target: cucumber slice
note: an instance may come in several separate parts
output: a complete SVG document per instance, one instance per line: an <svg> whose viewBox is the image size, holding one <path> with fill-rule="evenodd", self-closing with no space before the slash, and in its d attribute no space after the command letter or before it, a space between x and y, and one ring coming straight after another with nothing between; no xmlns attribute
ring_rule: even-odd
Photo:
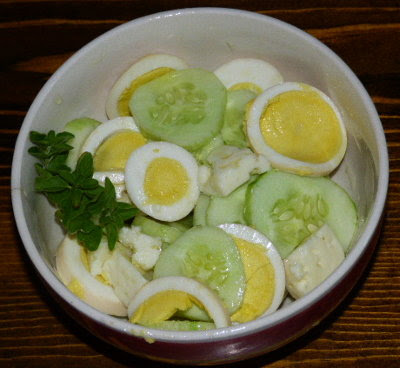
<svg viewBox="0 0 400 368"><path fill-rule="evenodd" d="M201 226L205 226L206 224L206 214L210 201L210 197L204 194L200 194L195 207L194 209L193 218L193 225L196 226L200 225Z"/></svg>
<svg viewBox="0 0 400 368"><path fill-rule="evenodd" d="M159 237L163 243L167 243L169 244L175 241L178 237L182 235L183 231L175 227L154 220L142 215L137 215L134 219L132 224L141 228L141 230L144 234L155 237Z"/></svg>
<svg viewBox="0 0 400 368"><path fill-rule="evenodd" d="M66 163L71 169L75 169L76 164L78 160L82 145L90 134L95 128L102 123L98 121L90 118L85 117L72 120L65 125L63 130L71 133L75 136L67 143L74 148L69 152Z"/></svg>
<svg viewBox="0 0 400 368"><path fill-rule="evenodd" d="M211 197L210 202L207 208L206 213L206 221L207 225L214 226L226 223L231 223L246 224L243 213L244 209L246 193L248 185L247 183L241 186L225 197Z"/></svg>
<svg viewBox="0 0 400 368"><path fill-rule="evenodd" d="M244 148L249 146L243 127L246 111L247 104L256 97L256 93L246 89L239 90L227 91L227 103L223 126L221 132L225 144L236 146L240 148Z"/></svg>
<svg viewBox="0 0 400 368"><path fill-rule="evenodd" d="M176 228L182 231L183 232L193 227L193 213L190 213L190 214L183 218L179 220L172 222L167 222L168 225Z"/></svg>
<svg viewBox="0 0 400 368"><path fill-rule="evenodd" d="M220 133L214 137L205 145L199 149L193 152L193 154L197 161L201 164L206 164L208 156L210 155L213 150L224 145L224 142L222 137Z"/></svg>
<svg viewBox="0 0 400 368"><path fill-rule="evenodd" d="M182 318L187 319L194 321L208 322L212 322L212 320L206 311L198 306L197 305L193 305L192 307L185 311L179 311L174 315L178 318Z"/></svg>
<svg viewBox="0 0 400 368"><path fill-rule="evenodd" d="M193 227L162 251L154 269L154 278L158 278L168 276L184 276L192 278L204 283L217 293L220 297L230 314L234 313L241 305L246 284L243 264L237 247L232 237L219 228L213 227Z"/></svg>
<svg viewBox="0 0 400 368"><path fill-rule="evenodd" d="M136 122L142 132L151 139L171 142L193 151L207 144L221 130L226 103L226 89L216 76L211 72L200 69L185 69L171 72L141 86L134 92L129 105Z"/></svg>
<svg viewBox="0 0 400 368"><path fill-rule="evenodd" d="M192 227L193 227L193 212L190 213L190 214L180 220L173 222L174 223L178 223L184 226L188 229Z"/></svg>
<svg viewBox="0 0 400 368"><path fill-rule="evenodd" d="M157 322L159 323L149 324L145 325L145 327L167 330L182 331L197 331L213 329L215 328L215 324L211 322L196 321L176 320L166 320L168 321Z"/></svg>
<svg viewBox="0 0 400 368"><path fill-rule="evenodd" d="M304 177L293 174L272 170L260 176L258 180L251 184L247 191L244 214L248 225L253 227L266 235L277 248L282 258L286 258L295 248L324 224L328 224L340 242L345 252L348 250L357 227L358 218L356 205L344 189L327 177Z"/></svg>
<svg viewBox="0 0 400 368"><path fill-rule="evenodd" d="M185 224L178 221L174 221L176 222L171 222L167 223L168 225L169 226L178 230L182 232L184 232L190 228L192 226L187 227Z"/></svg>

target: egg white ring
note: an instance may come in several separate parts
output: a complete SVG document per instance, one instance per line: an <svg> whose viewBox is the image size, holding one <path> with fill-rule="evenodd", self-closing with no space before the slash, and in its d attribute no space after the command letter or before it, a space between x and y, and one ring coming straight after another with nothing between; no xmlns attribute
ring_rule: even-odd
<svg viewBox="0 0 400 368"><path fill-rule="evenodd" d="M126 193L126 188L124 184L114 184L115 194L117 200L122 200L124 197L125 191Z"/></svg>
<svg viewBox="0 0 400 368"><path fill-rule="evenodd" d="M124 191L126 190L125 185L125 175L123 171L117 170L111 170L109 171L98 171L93 173L93 179L97 180L100 184L104 186L105 184L105 179L108 178L114 186L116 197L117 200L121 199L123 196Z"/></svg>
<svg viewBox="0 0 400 368"><path fill-rule="evenodd" d="M56 256L56 269L59 276L63 283L67 286L75 279L81 284L84 289L84 297L82 300L93 307L105 313L117 316L127 316L127 309L116 295L112 287L104 284L97 280L86 268L82 262L81 255L82 247L73 239L67 236L58 248Z"/></svg>
<svg viewBox="0 0 400 368"><path fill-rule="evenodd" d="M129 304L128 309L129 320L139 307L142 304L151 297L161 292L171 290L182 291L193 296L200 301L215 324L216 328L226 327L230 325L230 317L223 304L221 299L210 289L205 285L194 279L182 276L167 276L152 280L143 286L135 295Z"/></svg>
<svg viewBox="0 0 400 368"><path fill-rule="evenodd" d="M264 312L262 316L270 314L277 310L281 304L285 293L285 271L283 262L276 248L268 238L256 230L248 226L239 224L232 224L224 224L218 225L219 228L232 235L243 240L260 245L265 248L266 252L265 253L270 261L275 273L275 289L273 298L271 304Z"/></svg>
<svg viewBox="0 0 400 368"><path fill-rule="evenodd" d="M143 212L156 219L163 221L176 221L188 215L194 207L200 194L198 182L198 166L196 161L192 155L185 149L177 145L166 142L150 142L138 148L132 153L127 162L125 169L125 181L128 194L133 203ZM144 186L147 168L150 163L157 158L167 158L179 161L184 168L190 180L186 195L176 202L170 205L164 205L147 203L149 199L144 190Z"/></svg>
<svg viewBox="0 0 400 368"><path fill-rule="evenodd" d="M306 87L318 93L324 101L328 103L337 117L343 141L339 150L331 160L321 163L310 163L294 159L281 154L268 146L263 137L260 127L260 120L263 113L270 100L280 94L291 91L298 91L307 90L300 83L292 82L286 82L272 87L265 91L256 98L251 106L247 115L247 136L253 149L258 153L267 157L273 167L283 170L290 171L297 174L302 174L312 176L318 176L327 175L339 165L343 158L346 151L347 143L347 134L342 117L338 109L330 98L320 90L311 86Z"/></svg>
<svg viewBox="0 0 400 368"><path fill-rule="evenodd" d="M277 68L264 60L251 58L238 58L230 61L222 65L215 70L214 73L221 81L225 86L228 89L237 84L244 83L251 83L257 86L263 91L277 84L281 84L283 82L283 78Z"/></svg>
<svg viewBox="0 0 400 368"><path fill-rule="evenodd" d="M156 54L152 55L147 55L139 60L126 70L116 82L112 88L107 98L106 105L106 113L110 120L119 116L118 106L118 102L121 95L130 85L137 78L155 69L165 67L177 70L188 68L188 65L181 59L175 56L164 54Z"/></svg>
<svg viewBox="0 0 400 368"><path fill-rule="evenodd" d="M141 133L132 117L118 117L108 121L101 124L92 131L82 146L80 154L88 152L94 155L99 146L108 138L112 135L119 131L126 130L130 130Z"/></svg>
<svg viewBox="0 0 400 368"><path fill-rule="evenodd" d="M106 177L107 178L115 185L120 185L124 184L125 180L125 176L124 171L118 170L111 170L109 171L95 171L93 174L93 178L97 180L100 183L104 185L105 181Z"/></svg>

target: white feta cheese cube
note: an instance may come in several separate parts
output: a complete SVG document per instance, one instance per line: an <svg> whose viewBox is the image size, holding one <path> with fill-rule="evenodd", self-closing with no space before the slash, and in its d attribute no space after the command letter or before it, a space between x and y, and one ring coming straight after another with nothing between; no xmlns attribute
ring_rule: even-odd
<svg viewBox="0 0 400 368"><path fill-rule="evenodd" d="M287 289L292 296L297 299L307 294L320 284L339 266L344 259L344 253L343 248L328 225L324 225L307 239L304 243L300 245L284 260L284 264L286 276L286 285Z"/></svg>

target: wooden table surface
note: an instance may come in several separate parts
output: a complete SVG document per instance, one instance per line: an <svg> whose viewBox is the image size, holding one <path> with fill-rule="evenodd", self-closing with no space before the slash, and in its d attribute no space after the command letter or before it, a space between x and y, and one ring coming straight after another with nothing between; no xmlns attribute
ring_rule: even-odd
<svg viewBox="0 0 400 368"><path fill-rule="evenodd" d="M232 365L235 367L400 367L400 117L400 1L373 1L263 0L216 0L212 1L158 0L112 0L108 1L92 0L55 1L33 0L0 0L0 225L0 367L160 367L165 365L136 358L112 348L88 333L61 310L44 289L27 257L15 226L10 198L10 182L12 155L17 135L27 110L35 96L48 78L69 56L95 37L126 21L155 12L182 7L213 6L245 9L272 16L295 25L316 37L337 53L356 73L368 91L377 107L386 135L390 158L390 182L385 219L380 240L372 261L354 290L333 314L303 337L273 353L248 361Z"/></svg>

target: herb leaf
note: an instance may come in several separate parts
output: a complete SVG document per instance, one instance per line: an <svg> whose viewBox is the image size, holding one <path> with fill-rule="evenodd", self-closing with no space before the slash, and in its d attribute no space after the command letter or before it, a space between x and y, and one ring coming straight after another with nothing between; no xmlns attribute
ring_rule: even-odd
<svg viewBox="0 0 400 368"><path fill-rule="evenodd" d="M118 239L118 233L126 221L130 220L137 214L138 210L130 204L116 201L115 187L107 177L103 188L98 181L92 178L94 172L92 155L86 152L81 155L73 172L65 163L69 152L72 148L68 143L74 136L68 132L56 133L52 130L45 134L34 131L30 132L30 140L35 145L28 150L30 154L38 159L40 163L35 164L37 175L35 182L36 191L43 193L57 209L56 216L65 229L70 234L76 234L78 241L89 250L93 251L97 249L103 236L107 238L109 250L113 250Z"/></svg>

